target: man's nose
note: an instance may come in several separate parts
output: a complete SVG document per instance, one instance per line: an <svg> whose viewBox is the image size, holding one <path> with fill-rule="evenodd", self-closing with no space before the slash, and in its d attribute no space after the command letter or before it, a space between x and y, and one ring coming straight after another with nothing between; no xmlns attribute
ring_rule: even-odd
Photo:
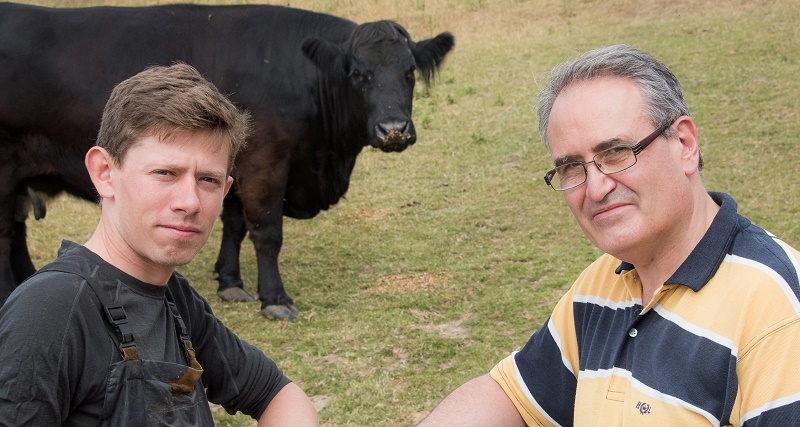
<svg viewBox="0 0 800 427"><path fill-rule="evenodd" d="M596 162L592 162L585 165L587 177L586 180L586 194L590 199L598 202L604 199L607 194L614 188L616 184L614 179L610 176L603 173L600 169Z"/></svg>
<svg viewBox="0 0 800 427"><path fill-rule="evenodd" d="M188 213L196 213L200 208L199 186L195 179L186 179L181 181L181 183L175 187L172 197L172 209L177 210L184 211Z"/></svg>

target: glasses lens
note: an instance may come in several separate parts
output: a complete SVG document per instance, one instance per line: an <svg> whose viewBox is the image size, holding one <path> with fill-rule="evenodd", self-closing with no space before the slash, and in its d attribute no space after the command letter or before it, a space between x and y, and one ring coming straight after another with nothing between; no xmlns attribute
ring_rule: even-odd
<svg viewBox="0 0 800 427"><path fill-rule="evenodd" d="M619 146L613 147L596 154L594 158L595 163L602 172L606 174L610 174L622 171L632 166L636 163L636 157L631 146L623 145Z"/></svg>
<svg viewBox="0 0 800 427"><path fill-rule="evenodd" d="M572 187L582 184L586 178L586 174L585 169L582 163L569 163L555 168L555 173L551 181L553 187L558 190L566 189Z"/></svg>

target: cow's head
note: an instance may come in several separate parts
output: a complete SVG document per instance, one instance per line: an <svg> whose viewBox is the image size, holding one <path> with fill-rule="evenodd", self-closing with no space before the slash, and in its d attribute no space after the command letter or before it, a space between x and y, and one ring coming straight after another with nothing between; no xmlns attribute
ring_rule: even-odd
<svg viewBox="0 0 800 427"><path fill-rule="evenodd" d="M359 25L352 33L345 45L337 45L318 38L307 39L303 44L303 51L331 80L346 82L347 99L356 101L340 106L365 119L371 145L384 151L402 151L416 141L416 132L411 116L414 84L417 70L426 85L430 83L444 58L454 45L454 37L449 33L443 33L431 39L414 43L404 28L392 21L379 21Z"/></svg>

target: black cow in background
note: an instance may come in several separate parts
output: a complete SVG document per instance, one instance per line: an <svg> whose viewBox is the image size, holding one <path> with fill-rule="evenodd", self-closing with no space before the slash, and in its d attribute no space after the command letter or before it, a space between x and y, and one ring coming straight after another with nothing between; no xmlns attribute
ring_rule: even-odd
<svg viewBox="0 0 800 427"><path fill-rule="evenodd" d="M5 3L0 5L0 302L33 271L25 239L25 213L30 205L43 215L45 198L64 191L90 201L97 197L84 167L84 156L96 137L104 104L115 84L151 65L184 61L196 67L238 106L252 112L254 133L236 162L233 189L224 202L222 243L214 274L219 281L219 297L233 301L253 300L243 289L239 268L239 250L248 231L256 249L258 268L258 295L264 316L273 319L294 319L298 312L282 283L277 264L282 241L282 215L305 220L334 205L346 193L357 156L367 144L387 152L400 152L417 140L411 117L415 70L427 85L454 44L453 35L446 33L415 43L403 27L388 20L359 25L337 17L279 6L220 6L174 5L134 8L99 7L75 9L55 9Z"/></svg>

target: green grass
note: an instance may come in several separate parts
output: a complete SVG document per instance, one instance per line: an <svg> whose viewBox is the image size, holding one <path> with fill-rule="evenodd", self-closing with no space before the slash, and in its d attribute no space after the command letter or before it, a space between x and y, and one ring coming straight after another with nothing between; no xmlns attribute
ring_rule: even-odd
<svg viewBox="0 0 800 427"><path fill-rule="evenodd" d="M486 372L505 355L522 346L579 272L600 253L585 239L559 195L545 186L540 176L551 166L538 136L532 100L550 68L596 46L625 42L650 52L669 65L681 81L698 126L706 165L704 176L709 189L729 192L738 200L741 212L794 246L800 246L800 152L797 141L800 134L798 60L800 4L794 0L763 1L505 0L369 0L306 0L290 5L339 15L358 21L395 18L418 40L449 29L456 37L457 44L431 89L417 88L414 115L419 134L417 144L402 154L386 154L368 149L359 157L348 194L336 207L309 221L286 220L281 269L287 288L303 313L292 323L267 322L258 314L258 304L224 304L215 297L216 284L210 277L219 242L219 229L193 263L179 269L211 303L217 315L245 339L265 350L308 394L324 404L320 420L327 426L411 426L453 389L468 379ZM30 223L31 250L39 266L53 258L61 237L86 241L99 213L93 205L65 197L50 205L47 219ZM253 249L247 241L242 251L243 274L249 290L254 290L256 274ZM252 420L218 411L219 425L248 426ZM37 2L62 6L88 5L82 1Z"/></svg>

